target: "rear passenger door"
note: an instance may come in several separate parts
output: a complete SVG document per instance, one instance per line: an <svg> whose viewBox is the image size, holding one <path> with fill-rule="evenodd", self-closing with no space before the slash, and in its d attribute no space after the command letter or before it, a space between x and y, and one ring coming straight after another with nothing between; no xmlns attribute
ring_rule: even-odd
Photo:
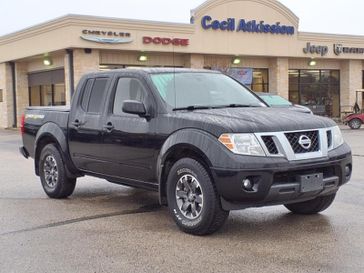
<svg viewBox="0 0 364 273"><path fill-rule="evenodd" d="M111 79L108 77L97 77L95 78L90 78L85 81L83 87L78 95L77 102L73 102L69 119L68 131L69 137L69 147L71 158L78 169L96 173L102 173L102 160L100 156L101 152L102 136L102 127L101 123L103 112L105 108L105 101L107 96L107 92Z"/></svg>

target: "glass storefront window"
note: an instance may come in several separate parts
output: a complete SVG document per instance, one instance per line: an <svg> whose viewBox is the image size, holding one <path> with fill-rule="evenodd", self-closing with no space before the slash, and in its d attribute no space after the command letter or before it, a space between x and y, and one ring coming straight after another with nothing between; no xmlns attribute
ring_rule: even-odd
<svg viewBox="0 0 364 273"><path fill-rule="evenodd" d="M53 106L64 105L66 104L65 85L64 69L58 69L40 72L36 72L28 74L29 96L29 106Z"/></svg>
<svg viewBox="0 0 364 273"><path fill-rule="evenodd" d="M300 99L299 98L299 70L290 70L289 73L289 91L290 89L289 95L289 99L292 103L297 104L299 104Z"/></svg>
<svg viewBox="0 0 364 273"><path fill-rule="evenodd" d="M320 70L301 70L300 73L300 83L303 84L307 84L316 83L320 82Z"/></svg>
<svg viewBox="0 0 364 273"><path fill-rule="evenodd" d="M54 105L64 105L66 104L66 100L65 85L63 84L55 84L54 87Z"/></svg>
<svg viewBox="0 0 364 273"><path fill-rule="evenodd" d="M340 70L289 70L289 93L290 101L294 103L304 105L312 109L315 114L332 117L340 117Z"/></svg>
<svg viewBox="0 0 364 273"><path fill-rule="evenodd" d="M44 85L42 86L41 87L41 100L43 105L46 106L52 106L52 85Z"/></svg>
<svg viewBox="0 0 364 273"><path fill-rule="evenodd" d="M45 85L31 86L29 89L29 105L32 106L55 106L64 105L66 104L65 93L65 85L63 84L54 84L50 85Z"/></svg>
<svg viewBox="0 0 364 273"><path fill-rule="evenodd" d="M40 106L42 105L41 98L41 87L39 86L31 86L29 90L29 101L30 99L29 105L32 106Z"/></svg>
<svg viewBox="0 0 364 273"><path fill-rule="evenodd" d="M268 93L269 91L269 69L261 68L231 68L233 70L252 70L252 77L251 82L250 84L244 83L245 85L246 86L256 92L264 92ZM230 68L225 68L220 67L216 66L217 67L204 67L204 69L216 70L235 78L234 75L227 72Z"/></svg>
<svg viewBox="0 0 364 273"><path fill-rule="evenodd" d="M255 69L254 67L253 72L253 81L250 87L253 91L258 92L269 92L269 76L268 69Z"/></svg>

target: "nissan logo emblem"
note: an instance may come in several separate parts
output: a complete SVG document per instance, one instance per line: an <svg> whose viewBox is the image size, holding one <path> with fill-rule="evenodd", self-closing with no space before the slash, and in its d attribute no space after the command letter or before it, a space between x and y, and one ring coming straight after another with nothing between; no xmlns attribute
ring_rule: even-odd
<svg viewBox="0 0 364 273"><path fill-rule="evenodd" d="M307 150L311 148L312 143L311 139L307 136L305 135L301 135L299 138L298 142L302 148L306 149Z"/></svg>

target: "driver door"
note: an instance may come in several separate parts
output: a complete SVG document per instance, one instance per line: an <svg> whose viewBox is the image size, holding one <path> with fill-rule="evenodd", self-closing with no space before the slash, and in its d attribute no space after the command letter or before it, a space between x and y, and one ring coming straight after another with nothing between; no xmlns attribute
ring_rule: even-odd
<svg viewBox="0 0 364 273"><path fill-rule="evenodd" d="M125 178L140 181L153 181L155 177L153 168L155 153L155 120L131 114L124 113L121 108L124 100L136 100L144 103L146 107L153 101L151 96L147 91L146 85L139 79L135 77L121 77L116 80L116 87L110 101L110 112L105 116L104 127L109 129L104 130L103 137L103 147L102 152L104 160L107 162L104 169L107 175L113 176L119 178Z"/></svg>

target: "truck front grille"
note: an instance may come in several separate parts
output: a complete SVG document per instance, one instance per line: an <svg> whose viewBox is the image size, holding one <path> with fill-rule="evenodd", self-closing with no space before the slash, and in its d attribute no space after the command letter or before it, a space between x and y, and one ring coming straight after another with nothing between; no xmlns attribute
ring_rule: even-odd
<svg viewBox="0 0 364 273"><path fill-rule="evenodd" d="M263 148L267 154L267 156L285 158L290 161L308 160L318 158L322 158L328 155L328 153L332 148L334 139L333 138L333 131L335 127L330 127L326 128L312 129L300 131L283 131L273 132L255 133L255 134Z"/></svg>
<svg viewBox="0 0 364 273"><path fill-rule="evenodd" d="M279 152L273 138L273 136L262 136L262 139L267 149L270 154L275 155L279 154Z"/></svg>
<svg viewBox="0 0 364 273"><path fill-rule="evenodd" d="M329 130L327 132L327 139L328 147L329 149L332 145L332 132L333 131Z"/></svg>
<svg viewBox="0 0 364 273"><path fill-rule="evenodd" d="M287 138L295 154L301 154L306 153L317 152L320 150L319 137L319 132L317 131L304 131L302 132L298 132L284 133ZM311 141L311 145L310 146L305 148L304 145L300 144L300 141L301 137L307 138Z"/></svg>

